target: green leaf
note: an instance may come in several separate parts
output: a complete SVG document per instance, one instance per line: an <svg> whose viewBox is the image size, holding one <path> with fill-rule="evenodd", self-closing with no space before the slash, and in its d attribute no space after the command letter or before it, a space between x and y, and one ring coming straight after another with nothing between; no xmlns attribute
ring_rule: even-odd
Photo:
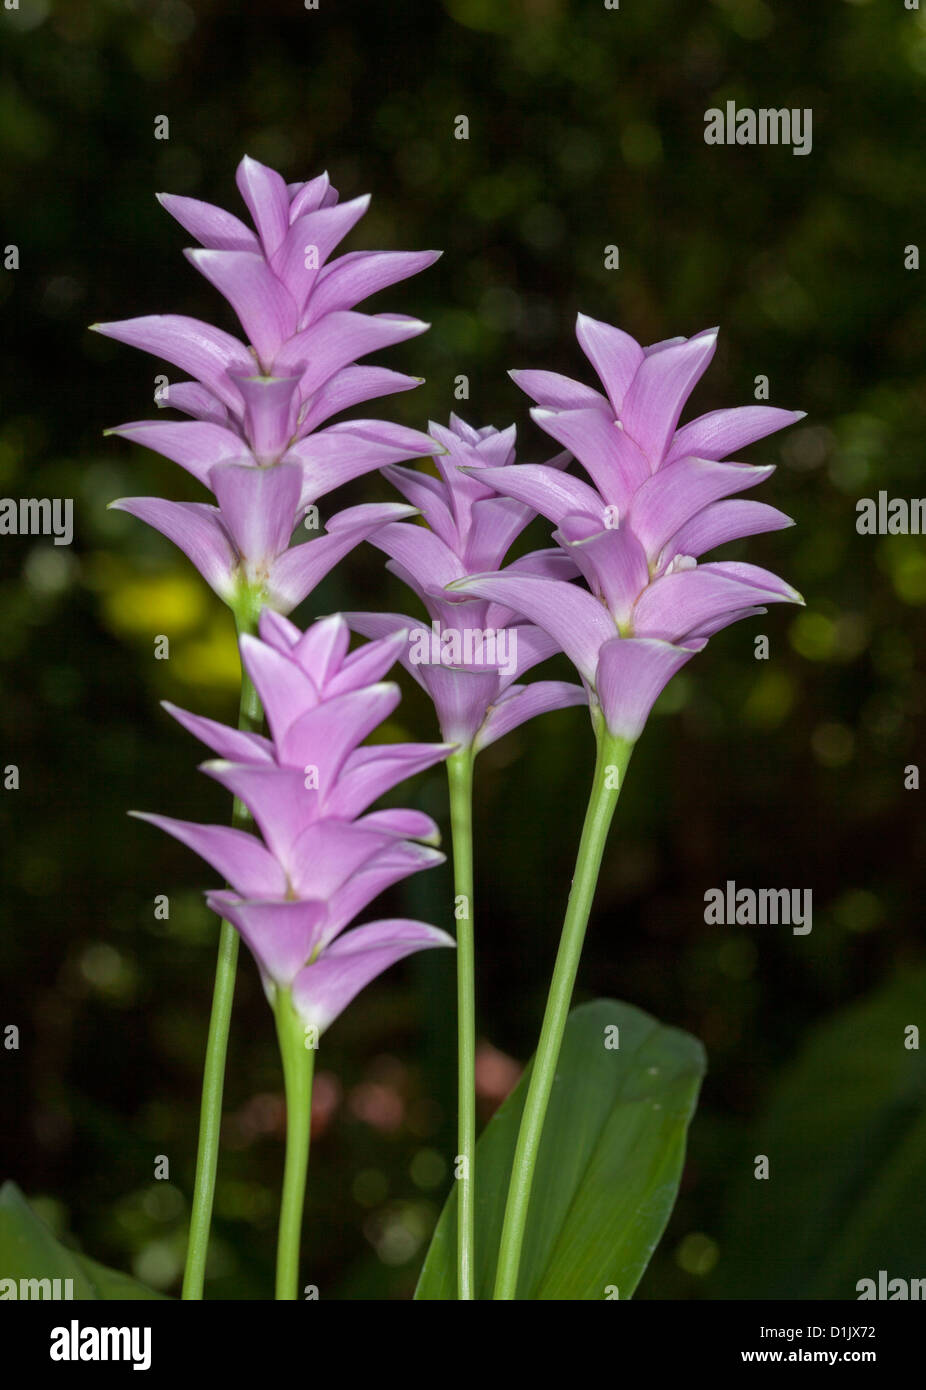
<svg viewBox="0 0 926 1390"><path fill-rule="evenodd" d="M926 1170L926 1054L905 1044L908 1025L924 1026L926 970L911 969L862 1002L854 1004L820 1026L776 1087L744 1160L744 1175L735 1192L720 1241L721 1258L710 1286L710 1296L736 1298L857 1299L856 1283L885 1269L888 1278L920 1279L926 1272L926 1205L922 1202ZM768 1156L769 1180L754 1179L754 1156Z"/></svg>
<svg viewBox="0 0 926 1390"><path fill-rule="evenodd" d="M5 1280L15 1280L17 1296L22 1296L20 1281L61 1281L62 1296L68 1286L63 1281L72 1280L71 1295L74 1300L121 1300L160 1299L165 1296L154 1292L125 1275L111 1270L62 1245L43 1221L34 1213L18 1187L7 1181L0 1189L0 1297L11 1295L10 1285ZM25 1296L44 1297L44 1284L34 1284Z"/></svg>
<svg viewBox="0 0 926 1390"><path fill-rule="evenodd" d="M595 1300L631 1297L665 1227L674 1204L683 1165L686 1133L706 1065L702 1044L687 1034L664 1026L640 1010L620 1002L601 1000L577 1007L569 1016L538 1158L518 1288L519 1300ZM530 1069L487 1126L476 1148L476 1297L491 1299L510 1170ZM416 1299L456 1299L456 1191L445 1204L418 1283ZM617 1048L607 1046L613 1027L619 1029Z"/></svg>

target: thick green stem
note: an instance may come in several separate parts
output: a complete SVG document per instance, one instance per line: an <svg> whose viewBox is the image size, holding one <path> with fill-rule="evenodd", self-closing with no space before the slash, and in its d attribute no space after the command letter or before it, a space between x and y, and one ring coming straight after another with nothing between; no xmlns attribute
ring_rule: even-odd
<svg viewBox="0 0 926 1390"><path fill-rule="evenodd" d="M598 745L596 764L575 870L539 1042L534 1059L514 1158L499 1251L494 1298L498 1300L516 1300L522 1248L526 1229L533 1178L548 1105L608 832L634 744L608 733L599 714L596 729Z"/></svg>
<svg viewBox="0 0 926 1390"><path fill-rule="evenodd" d="M183 1300L202 1300L213 1206L220 1136L226 1057L236 973L239 937L232 925L223 919L220 926L218 955L204 1067L199 1135L187 1257L182 1290ZM263 709L255 687L242 666L238 728L255 732L262 727ZM239 829L252 823L247 808L236 798L233 803L232 824ZM256 613L237 615L238 636L256 631Z"/></svg>
<svg viewBox="0 0 926 1390"><path fill-rule="evenodd" d="M293 1008L289 989L277 988L274 1006L284 1076L287 1117L285 1161L279 1228L276 1274L276 1300L293 1301L299 1299L299 1262L311 1129L311 1101L316 1037L305 1026Z"/></svg>
<svg viewBox="0 0 926 1390"><path fill-rule="evenodd" d="M475 1296L475 1155L476 1133L475 1066L475 1012L473 895L472 794L474 753L471 746L451 756L447 761L454 869L455 915L457 927L458 1060L457 1244L458 1300L472 1300Z"/></svg>

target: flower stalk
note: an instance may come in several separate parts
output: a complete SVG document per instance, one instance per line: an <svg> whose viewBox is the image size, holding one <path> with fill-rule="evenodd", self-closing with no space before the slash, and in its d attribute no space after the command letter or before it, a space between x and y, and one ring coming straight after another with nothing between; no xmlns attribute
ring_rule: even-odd
<svg viewBox="0 0 926 1390"><path fill-rule="evenodd" d="M475 963L472 798L474 751L470 745L450 756L447 763L452 836L457 952L458 1037L458 1133L457 1160L459 1177L457 1216L458 1300L475 1299L475 1188L476 1114L475 1085Z"/></svg>
<svg viewBox="0 0 926 1390"><path fill-rule="evenodd" d="M182 1290L183 1300L201 1300L203 1294L219 1149L226 1059L240 938L231 923L223 919L220 925L219 945L204 1068L200 1115L200 1125L187 1255ZM259 732L263 723L263 710L256 688L242 664L238 729L249 732ZM241 607L236 614L237 637L257 632L257 620L250 608ZM253 823L247 807L236 797L233 802L232 826L244 829Z"/></svg>
<svg viewBox="0 0 926 1390"><path fill-rule="evenodd" d="M494 1300L515 1300L532 1186L546 1115L606 841L634 743L609 731L599 710L593 716L597 742L596 764L566 914L550 987L541 1033L533 1064L513 1162L499 1251Z"/></svg>
<svg viewBox="0 0 926 1390"><path fill-rule="evenodd" d="M294 1301L299 1299L299 1261L310 1143L312 1090L316 1037L307 1028L293 1006L290 990L279 987L273 1003L284 1076L287 1122L284 1173L280 1213L276 1271L276 1300Z"/></svg>

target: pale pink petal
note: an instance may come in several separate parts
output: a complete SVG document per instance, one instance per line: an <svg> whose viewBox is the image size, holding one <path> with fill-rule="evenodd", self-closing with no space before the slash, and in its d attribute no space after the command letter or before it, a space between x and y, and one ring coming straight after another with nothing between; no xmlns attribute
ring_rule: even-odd
<svg viewBox="0 0 926 1390"><path fill-rule="evenodd" d="M185 844L215 869L243 897L281 897L286 891L285 875L281 867L257 837L243 830L222 826L204 825L150 813L130 812L135 818L151 823Z"/></svg>
<svg viewBox="0 0 926 1390"><path fill-rule="evenodd" d="M401 839L415 839L435 846L440 843L440 833L435 821L428 815L420 811L404 808L390 808L368 814L355 823L358 828L362 827L365 831L391 835Z"/></svg>
<svg viewBox="0 0 926 1390"><path fill-rule="evenodd" d="M292 989L293 1006L305 1023L323 1032L365 986L393 964L408 955L423 949L454 945L453 938L435 927L406 919L392 919L357 928L337 938L319 959L297 976Z"/></svg>
<svg viewBox="0 0 926 1390"><path fill-rule="evenodd" d="M702 565L695 568L662 576L645 590L635 608L633 618L634 636L653 637L674 643L725 614L758 603L800 601L798 594L775 576L769 574L765 585L756 576L768 574L751 566ZM751 571L749 578L728 571L736 568Z"/></svg>
<svg viewBox="0 0 926 1390"><path fill-rule="evenodd" d="M305 828L322 818L323 812L321 793L312 787L306 787L306 772L300 767L235 763L222 760L213 760L200 765L200 770L211 776L246 806L259 830L268 849L291 878L293 873L293 845Z"/></svg>
<svg viewBox="0 0 926 1390"><path fill-rule="evenodd" d="M232 376L244 402L244 428L258 462L268 464L276 462L281 456L295 433L298 408L298 377L241 376Z"/></svg>
<svg viewBox="0 0 926 1390"><path fill-rule="evenodd" d="M395 523L376 531L370 538L372 544L386 553L414 578L416 585L425 590L441 589L461 575L463 568L457 556L437 535L422 526L406 523Z"/></svg>
<svg viewBox="0 0 926 1390"><path fill-rule="evenodd" d="M291 197L289 219L291 223L307 213L312 212L323 206L328 205L326 200L332 195L331 201L336 203L338 199L337 191L331 186L328 174L326 170L322 174L297 186L289 185Z"/></svg>
<svg viewBox="0 0 926 1390"><path fill-rule="evenodd" d="M326 814L351 820L362 814L376 800L399 783L418 774L450 755L455 745L449 742L444 744L399 744L377 745L356 748L345 760L332 793L325 800Z"/></svg>
<svg viewBox="0 0 926 1390"><path fill-rule="evenodd" d="M241 410L240 396L229 377L230 372L248 373L253 370L253 360L244 345L237 339L219 329L192 318L180 315L152 315L121 321L92 325L93 329L101 334L161 357L193 375L227 406L236 412Z"/></svg>
<svg viewBox="0 0 926 1390"><path fill-rule="evenodd" d="M400 315L367 315L353 311L335 311L291 339L281 350L274 363L275 374L282 375L301 369L300 393L305 397L312 394L342 368L369 353L406 340L425 331L430 326L420 320Z"/></svg>
<svg viewBox="0 0 926 1390"><path fill-rule="evenodd" d="M609 731L616 736L633 742L641 735L653 704L673 675L698 651L704 648L705 642L690 642L684 646L676 646L664 641L635 638L618 638L603 644L595 683L596 691Z"/></svg>
<svg viewBox="0 0 926 1390"><path fill-rule="evenodd" d="M325 947L375 898L392 885L413 873L434 867L445 862L445 856L438 850L412 842L391 842L391 843L354 873L328 900L328 916L323 928L322 943Z"/></svg>
<svg viewBox="0 0 926 1390"><path fill-rule="evenodd" d="M243 562L245 573L250 582L257 584L265 581L275 559L285 553L300 513L301 471L297 465L280 464L267 468L220 463L211 471L210 482L220 506L223 521L234 541Z"/></svg>
<svg viewBox="0 0 926 1390"><path fill-rule="evenodd" d="M239 641L242 662L260 697L274 743L279 743L294 720L319 701L320 696L314 681L291 657L249 634L244 634Z"/></svg>
<svg viewBox="0 0 926 1390"><path fill-rule="evenodd" d="M320 276L320 271L331 252L361 218L369 207L370 195L364 195L348 202L302 215L292 223L272 259L272 271L289 290L300 313L305 310Z"/></svg>
<svg viewBox="0 0 926 1390"><path fill-rule="evenodd" d="M204 247L211 249L256 251L260 248L257 237L240 219L220 207L189 197L160 193L156 197L162 206Z"/></svg>
<svg viewBox="0 0 926 1390"><path fill-rule="evenodd" d="M649 475L651 470L643 453L619 422L609 419L600 411L588 410L555 412L534 408L530 414L537 424L571 451L590 475L605 504L616 506L622 514L637 488Z"/></svg>
<svg viewBox="0 0 926 1390"><path fill-rule="evenodd" d="M663 553L668 560L674 555L686 555L697 558L707 551L728 541L756 534L791 527L794 521L781 511L766 504L749 500L725 500L712 503L692 517L667 543Z"/></svg>
<svg viewBox="0 0 926 1390"><path fill-rule="evenodd" d="M237 185L258 230L266 256L272 256L284 238L289 224L289 195L285 182L277 172L245 155L240 162L236 174Z"/></svg>
<svg viewBox="0 0 926 1390"><path fill-rule="evenodd" d="M650 578L646 552L628 523L612 528L604 528L584 517L566 517L554 536L566 549L587 580L594 593L603 599L617 623L623 626L629 622L634 604Z"/></svg>
<svg viewBox="0 0 926 1390"><path fill-rule="evenodd" d="M504 573L499 575L469 576L454 583L453 590L504 604L549 632L587 680L593 681L600 646L615 635L615 623L602 603L587 591L566 582Z"/></svg>
<svg viewBox="0 0 926 1390"><path fill-rule="evenodd" d="M159 406L177 409L196 419L220 425L226 425L229 421L229 412L225 405L206 387L194 380L167 384L156 395ZM236 402L236 410L240 408L240 402Z"/></svg>
<svg viewBox="0 0 926 1390"><path fill-rule="evenodd" d="M478 753L536 715L574 705L587 704L588 696L584 687L562 681L537 681L529 685L510 687L489 710L486 718L476 736L474 746Z"/></svg>
<svg viewBox="0 0 926 1390"><path fill-rule="evenodd" d="M499 672L493 669L482 671L462 669L430 663L420 665L420 677L434 704L443 740L468 748L484 721L489 707L498 694L500 685Z"/></svg>
<svg viewBox="0 0 926 1390"><path fill-rule="evenodd" d="M235 729L203 716L197 715L182 709L167 701L161 701L162 707L185 728L224 759L240 762L257 762L270 764L274 761L272 744L270 740L256 733Z"/></svg>
<svg viewBox="0 0 926 1390"><path fill-rule="evenodd" d="M381 367L351 364L340 369L312 394L304 406L297 430L300 437L308 434L331 416L362 402L412 389L422 384L422 378L414 377Z"/></svg>
<svg viewBox="0 0 926 1390"><path fill-rule="evenodd" d="M271 271L263 256L258 253L238 251L191 250L186 253L188 258L231 304L264 369L269 372L279 349L296 331L298 312L296 303L285 287Z"/></svg>
<svg viewBox="0 0 926 1390"><path fill-rule="evenodd" d="M405 427L372 420L358 420L336 425L310 435L294 444L286 456L287 460L296 460L303 465L302 505L307 506L350 479L405 459L421 456L432 449L432 441L425 434Z"/></svg>
<svg viewBox="0 0 926 1390"><path fill-rule="evenodd" d="M622 419L625 429L646 456L653 472L661 465L670 444L681 412L691 392L711 361L716 348L717 330L712 328L686 340L648 351L625 398Z"/></svg>
<svg viewBox="0 0 926 1390"><path fill-rule="evenodd" d="M758 467L736 463L727 463L688 457L664 466L638 489L632 501L629 512L630 523L651 559L655 559L671 536L705 506L719 499L755 486L769 478L774 471L774 466Z"/></svg>
<svg viewBox="0 0 926 1390"><path fill-rule="evenodd" d="M236 593L237 554L221 521L219 509L203 503L179 503L156 498L122 498L109 504L109 508L130 513L162 533L183 551L217 594L227 603Z"/></svg>
<svg viewBox="0 0 926 1390"><path fill-rule="evenodd" d="M135 421L110 429L105 433L121 436L159 453L177 463L205 485L209 487L209 475L213 466L219 463L248 458L248 448L244 440L233 431L218 424L200 420L182 421Z"/></svg>
<svg viewBox="0 0 926 1390"><path fill-rule="evenodd" d="M582 513L597 518L601 523L606 505L599 493L582 480L553 468L546 464L520 464L501 469L485 469L479 476L499 493L518 500L557 524L569 513Z"/></svg>
<svg viewBox="0 0 926 1390"><path fill-rule="evenodd" d="M597 409L604 412L612 420L614 413L607 399L602 393L558 373L536 370L513 370L508 373L513 381L542 407L553 411L568 410Z"/></svg>
<svg viewBox="0 0 926 1390"><path fill-rule="evenodd" d="M410 252L382 252L360 251L347 254L330 263L320 272L308 303L309 322L315 322L326 313L336 310L350 309L376 292L422 271L435 262L442 253L438 251Z"/></svg>
<svg viewBox="0 0 926 1390"><path fill-rule="evenodd" d="M456 522L448 504L446 483L418 469L395 465L383 468L383 476L421 513L431 530L450 548L456 550L458 543L458 535Z"/></svg>
<svg viewBox="0 0 926 1390"><path fill-rule="evenodd" d="M289 612L305 598L343 557L384 524L409 515L411 509L400 504L363 504L342 510L329 520L326 534L308 542L293 546L275 562L271 571L268 592L270 603L283 612Z"/></svg>
<svg viewBox="0 0 926 1390"><path fill-rule="evenodd" d="M207 894L207 902L211 909L232 923L251 950L265 975L279 985L289 986L322 941L327 917L327 904L317 900L285 901L247 901L223 890Z"/></svg>
<svg viewBox="0 0 926 1390"><path fill-rule="evenodd" d="M391 682L381 682L325 701L299 715L290 725L277 745L278 760L282 763L299 768L311 767L323 801L332 794L343 763L350 752L394 711L401 699L399 687Z"/></svg>
<svg viewBox="0 0 926 1390"><path fill-rule="evenodd" d="M699 417L680 428L672 440L666 463L690 455L703 458L722 459L757 440L786 427L805 417L805 412L793 411L767 406L758 405L713 411Z"/></svg>
<svg viewBox="0 0 926 1390"><path fill-rule="evenodd" d="M611 325L598 321L580 313L577 317L576 334L579 344L604 385L615 415L620 415L626 393L644 359L643 348L630 335Z"/></svg>

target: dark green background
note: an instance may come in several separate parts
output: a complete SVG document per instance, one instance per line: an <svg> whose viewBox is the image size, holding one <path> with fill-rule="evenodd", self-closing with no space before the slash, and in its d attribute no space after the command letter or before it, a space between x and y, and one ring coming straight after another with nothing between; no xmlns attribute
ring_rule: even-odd
<svg viewBox="0 0 926 1390"><path fill-rule="evenodd" d="M692 1298L730 1293L749 1221L730 1214L736 1189L763 1212L765 1248L749 1256L752 1294L812 1294L814 1263L830 1238L818 1201L796 1212L784 1180L750 1184L761 1114L813 1028L921 958L922 792L903 789L904 767L921 761L926 563L922 538L857 536L856 499L920 494L926 409L924 273L904 269L904 247L923 240L925 16L893 3L625 0L618 12L588 0L445 0L445 4L227 3L20 0L18 11L0 10L0 246L18 245L21 269L1 272L0 493L75 498L74 548L33 537L0 539L0 763L20 766L21 790L0 793L3 928L0 934L0 1023L20 1026L20 1051L1 1051L0 1165L83 1250L172 1292L181 1267L216 928L199 895L212 880L190 853L124 815L129 806L220 821L228 811L220 789L193 771L201 750L157 708L161 697L231 721L237 668L229 615L169 543L105 504L119 495L199 496L187 474L101 429L151 414L156 361L85 332L90 321L180 311L233 327L228 309L180 254L188 238L153 201L160 189L239 206L233 169L245 151L299 180L327 168L344 198L370 190L374 204L347 248L445 248L438 266L370 303L429 319L431 333L376 360L428 377L422 389L366 408L417 427L456 408L472 423L519 424L522 460L551 453L505 370L540 365L592 379L572 334L576 310L619 324L645 342L721 325L720 349L687 414L752 401L755 376L769 376L772 403L808 411L802 424L747 451L781 467L760 495L795 517L797 528L727 549L780 571L806 595L807 611L780 610L722 632L674 684L637 750L604 872L579 990L627 999L704 1040L711 1063L679 1206L638 1296ZM453 960L434 954L381 979L330 1031L320 1063L329 1115L314 1144L303 1274L327 1297L406 1298L446 1188L453 1141ZM480 1035L519 1063L534 1046L593 755L586 713L572 709L531 724L482 757L477 776ZM243 960L236 1003L210 1295L237 1299L269 1296L282 1145L281 1084L271 1021L251 960ZM814 932L705 926L702 895L730 878L743 885L813 889ZM704 111L731 98L741 106L812 107L813 151L704 145ZM406 596L364 546L303 607L302 621L339 607L405 607ZM872 1257L826 1290L845 1298L888 1250L896 1273L926 1274L926 1254L900 1217L882 1212ZM441 869L390 904L449 926L450 877ZM867 1042L860 1031L855 1058L837 1050L813 1111L822 1130ZM433 737L429 708L410 690L389 733ZM416 782L405 798L445 818L441 771ZM345 489L344 502L390 494L376 479ZM865 1122L855 1118L844 1149L864 1148ZM169 1156L171 1184L153 1181L156 1155ZM170 922L153 920L157 893L170 895ZM154 661L154 637L170 635L170 661ZM753 659L757 632L770 637L770 660ZM470 401L453 402L457 375L469 376ZM604 269L606 245L620 246L620 270ZM469 141L452 138L458 114L470 118ZM154 140L156 116L169 116L170 140Z"/></svg>

